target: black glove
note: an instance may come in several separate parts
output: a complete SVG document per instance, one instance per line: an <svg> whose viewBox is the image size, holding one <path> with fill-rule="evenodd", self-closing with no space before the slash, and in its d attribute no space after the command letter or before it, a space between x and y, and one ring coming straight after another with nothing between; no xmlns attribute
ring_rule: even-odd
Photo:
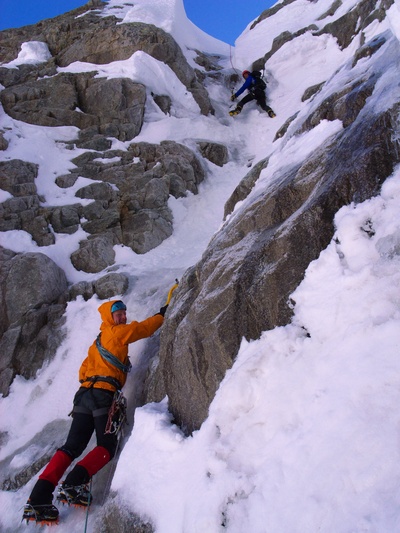
<svg viewBox="0 0 400 533"><path fill-rule="evenodd" d="M160 310L158 314L162 315L164 317L166 311L168 307L168 304L160 308Z"/></svg>
<svg viewBox="0 0 400 533"><path fill-rule="evenodd" d="M236 97L236 95L234 94L232 94L230 99L232 102L235 101Z"/></svg>

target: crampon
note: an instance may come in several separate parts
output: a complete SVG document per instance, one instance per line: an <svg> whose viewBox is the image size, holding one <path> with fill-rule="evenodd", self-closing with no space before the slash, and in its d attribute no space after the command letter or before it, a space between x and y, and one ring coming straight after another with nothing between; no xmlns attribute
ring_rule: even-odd
<svg viewBox="0 0 400 533"><path fill-rule="evenodd" d="M31 521L33 521L37 524L42 525L49 525L49 526L58 524L59 511L55 506L51 504L41 505L32 505L28 502L24 507L23 515L22 520L26 520L27 524Z"/></svg>
<svg viewBox="0 0 400 533"><path fill-rule="evenodd" d="M61 485L58 490L58 493L56 499L63 504L72 505L76 507L87 507L91 505L92 501L92 496L88 484L85 484L77 486L67 486Z"/></svg>

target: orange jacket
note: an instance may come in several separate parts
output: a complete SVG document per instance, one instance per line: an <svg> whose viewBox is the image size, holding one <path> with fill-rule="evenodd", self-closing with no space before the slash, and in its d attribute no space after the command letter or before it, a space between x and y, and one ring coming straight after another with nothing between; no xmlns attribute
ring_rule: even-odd
<svg viewBox="0 0 400 533"><path fill-rule="evenodd" d="M150 337L162 324L164 320L163 316L159 314L148 318L141 322L134 321L128 324L115 325L111 312L111 308L116 299L102 304L98 309L102 319L102 323L100 327L101 335L101 345L115 356L124 364L128 364L128 345L140 339ZM84 381L88 378L94 376L105 376L114 378L118 380L122 387L126 381L127 375L112 364L103 359L96 346L96 339L88 350L88 355L81 365L79 372L79 380L83 387L90 387L101 388L116 391L113 385L103 381L97 381L94 385L89 381Z"/></svg>

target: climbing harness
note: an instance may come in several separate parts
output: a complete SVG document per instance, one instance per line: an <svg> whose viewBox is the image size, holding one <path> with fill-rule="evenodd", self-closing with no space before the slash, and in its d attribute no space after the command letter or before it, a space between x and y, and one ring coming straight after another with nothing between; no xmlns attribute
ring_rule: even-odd
<svg viewBox="0 0 400 533"><path fill-rule="evenodd" d="M232 46L230 45L229 44L230 48L230 63L233 69L236 73L236 75L237 73L239 77L240 76L240 72L234 67L232 60Z"/></svg>

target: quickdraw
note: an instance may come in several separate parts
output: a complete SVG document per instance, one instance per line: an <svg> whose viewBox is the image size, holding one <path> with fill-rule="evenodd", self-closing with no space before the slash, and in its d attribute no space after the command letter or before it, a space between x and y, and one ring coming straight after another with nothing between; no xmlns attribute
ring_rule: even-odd
<svg viewBox="0 0 400 533"><path fill-rule="evenodd" d="M127 403L126 399L121 391L116 391L114 395L113 401L110 407L108 414L108 418L105 430L105 434L111 434L118 435L124 423L127 423Z"/></svg>

